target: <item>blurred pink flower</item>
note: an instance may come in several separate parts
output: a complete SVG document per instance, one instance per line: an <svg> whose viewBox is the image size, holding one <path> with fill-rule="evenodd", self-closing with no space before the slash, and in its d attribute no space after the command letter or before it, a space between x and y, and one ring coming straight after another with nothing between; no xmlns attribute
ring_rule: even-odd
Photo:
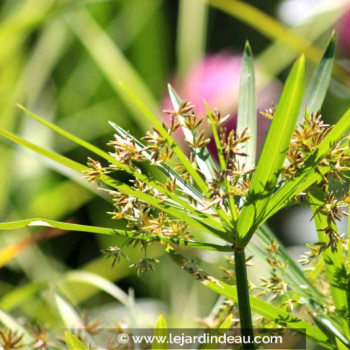
<svg viewBox="0 0 350 350"><path fill-rule="evenodd" d="M347 11L345 14L338 23L337 30L338 38L339 42L339 46L342 52L343 51L348 57L350 54L350 11Z"/></svg>
<svg viewBox="0 0 350 350"><path fill-rule="evenodd" d="M217 107L221 112L223 117L228 114L231 116L225 124L229 130L236 127L236 111L239 93L239 87L241 64L241 56L229 52L207 55L203 60L194 64L184 76L183 82L178 82L175 78L172 84L179 95L181 99L191 101L195 105L198 116L205 116L204 100L208 103L211 108ZM258 110L264 110L277 102L280 90L279 83L271 83L258 94ZM262 143L270 124L270 120L258 115L258 149ZM164 109L172 109L170 100L167 96L162 103Z"/></svg>

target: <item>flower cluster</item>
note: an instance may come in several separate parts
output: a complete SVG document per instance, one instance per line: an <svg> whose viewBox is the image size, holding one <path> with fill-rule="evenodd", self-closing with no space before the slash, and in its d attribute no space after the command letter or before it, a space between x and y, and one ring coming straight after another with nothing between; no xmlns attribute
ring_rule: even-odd
<svg viewBox="0 0 350 350"><path fill-rule="evenodd" d="M322 121L322 117L320 113L312 114L310 115L306 109L305 113L304 122L297 127L293 135L287 154L288 163L283 167L282 174L285 179L292 179L305 164L308 158L332 130L332 126L326 124ZM341 182L343 181L343 174L350 169L348 166L350 159L348 143L347 145L345 140L340 140L339 142L335 143L326 156L320 161L316 170L319 171L319 167L327 168L326 172L322 174L322 181L324 184L328 184L331 178L335 178Z"/></svg>
<svg viewBox="0 0 350 350"><path fill-rule="evenodd" d="M119 128L112 141L107 144L112 147L108 165L104 166L98 161L89 158L87 175L88 181L97 181L101 176L118 171L126 171L133 178L126 184L121 184L122 189L107 190L113 201L114 210L109 213L114 220L122 220L128 231L130 238L126 244L139 244L143 250L152 240L159 240L173 246L180 241L190 241L192 237L188 221L180 216L174 217L166 208L180 209L185 215L194 216L197 221L199 217L210 218L212 225L222 225L223 229L232 232L233 228L229 222L232 216L239 217L255 168L246 164L246 150L250 137L248 128L239 131L227 129L223 124L227 117L222 118L221 113L215 108L212 112L207 107L207 116L199 117L195 111L195 106L188 101L179 101L176 109L163 111L170 116L168 125L160 124L152 128L139 142L127 132ZM331 131L332 127L322 122L320 113L310 114L306 111L304 121L295 130L287 152L287 159L281 171L280 181L270 190L271 194L307 167L316 149ZM326 155L312 165L320 175L319 186L328 186L330 179L342 180L350 162L348 140L341 140L334 144ZM324 205L316 206L316 213L321 212L327 215L327 225L322 230L328 238L326 243L318 244L318 254L329 247L334 251L342 238L334 228L334 222L346 213L341 208L350 201L346 195L342 201L337 201L337 196L331 193L326 199ZM210 141L203 127L204 123L210 123L220 164L213 164L209 177L202 160L210 157L207 147ZM193 171L186 167L172 135L181 128L188 146L189 153L186 157ZM151 175L144 175L144 169L148 166L155 167L167 175L163 182L155 181ZM105 253L114 259L113 264L123 256L122 248L112 247ZM267 261L273 270L287 268L274 257L272 250ZM140 272L152 269L155 261L141 260L135 265L141 266ZM294 199L298 202L308 201L307 192L302 194ZM205 182L206 191L199 191L198 178ZM231 269L224 269L227 278L231 279L233 274ZM263 114L273 118L275 107ZM266 280L266 288L270 285ZM314 248L312 256L316 255Z"/></svg>

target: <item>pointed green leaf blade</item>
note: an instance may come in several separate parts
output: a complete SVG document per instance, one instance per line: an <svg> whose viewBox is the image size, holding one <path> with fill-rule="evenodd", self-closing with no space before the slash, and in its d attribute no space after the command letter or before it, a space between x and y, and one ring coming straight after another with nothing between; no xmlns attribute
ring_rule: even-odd
<svg viewBox="0 0 350 350"><path fill-rule="evenodd" d="M69 350L88 350L88 349L77 337L70 333L71 332L66 331L65 334L65 340Z"/></svg>
<svg viewBox="0 0 350 350"><path fill-rule="evenodd" d="M165 320L162 314L160 314L157 320L154 331L154 338L155 336L152 346L152 350L154 349L161 350L167 350L167 345L166 341L164 342L159 341L162 339L166 340L167 336L167 325ZM159 340L157 343L157 339Z"/></svg>
<svg viewBox="0 0 350 350"><path fill-rule="evenodd" d="M248 166L248 170L255 167L256 148L257 138L257 118L256 95L255 83L254 62L252 51L248 41L246 42L243 55L242 61L240 83L237 124L237 133L242 133L244 129L248 128L248 134L251 138L247 143L245 150L244 150L248 157L239 157L240 161Z"/></svg>
<svg viewBox="0 0 350 350"><path fill-rule="evenodd" d="M103 291L122 303L123 304L128 307L129 305L129 298L127 294L121 289L116 285L108 280L94 273L83 271L70 271L62 277L61 281L65 283L72 283L87 284L95 287L102 291Z"/></svg>
<svg viewBox="0 0 350 350"><path fill-rule="evenodd" d="M303 117L305 112L305 108L307 108L310 114L315 113L320 110L327 92L330 82L333 68L334 58L335 39L333 33L321 60L313 74L307 89L305 95L299 115L299 123L303 122Z"/></svg>
<svg viewBox="0 0 350 350"><path fill-rule="evenodd" d="M278 106L269 131L255 172L252 181L242 212L237 224L237 235L236 246L243 249L249 241L256 228L256 224L264 209L271 194L271 190L275 187L279 173L284 161L286 152L293 132L302 100L304 85L305 60L303 55L294 65L289 75L281 96Z"/></svg>
<svg viewBox="0 0 350 350"><path fill-rule="evenodd" d="M215 251L221 251L225 252L233 250L229 245L220 245L208 243L203 243L195 241L189 240L175 239L163 237L158 237L141 233L137 235L133 232L125 229L121 230L110 228L76 224L38 218L32 218L18 221L0 223L0 230L13 230L28 227L51 227L67 231L84 232L109 235L118 235L125 238L131 237L137 239L146 239L150 241L161 241L182 246Z"/></svg>

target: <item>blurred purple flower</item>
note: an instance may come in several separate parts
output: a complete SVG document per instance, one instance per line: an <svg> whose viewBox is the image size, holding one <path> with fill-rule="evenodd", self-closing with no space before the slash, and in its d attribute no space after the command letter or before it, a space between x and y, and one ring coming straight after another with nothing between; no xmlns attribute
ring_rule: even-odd
<svg viewBox="0 0 350 350"><path fill-rule="evenodd" d="M227 120L226 125L229 130L236 127L236 111L239 93L239 87L241 64L241 55L226 52L206 56L203 60L194 64L184 76L183 82L178 82L175 78L172 84L179 95L182 99L191 101L196 107L197 115L201 117L205 115L204 99L211 108L217 107L221 112L223 117L229 113L231 117ZM279 83L275 82L265 87L258 95L258 110L264 110L277 102L280 89ZM270 123L266 118L258 115L258 148L260 149ZM172 109L170 100L167 96L164 100L162 105L164 109Z"/></svg>
<svg viewBox="0 0 350 350"><path fill-rule="evenodd" d="M348 56L350 56L350 11L347 11L345 14L338 23L337 29L339 44L340 49Z"/></svg>

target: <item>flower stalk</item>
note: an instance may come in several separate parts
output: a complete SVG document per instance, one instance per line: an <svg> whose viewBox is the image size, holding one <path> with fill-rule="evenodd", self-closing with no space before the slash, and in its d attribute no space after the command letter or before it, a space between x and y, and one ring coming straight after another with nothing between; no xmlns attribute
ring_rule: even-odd
<svg viewBox="0 0 350 350"><path fill-rule="evenodd" d="M249 289L247 273L245 254L245 250L235 250L234 257L235 255L235 265L236 279L238 299L239 313L241 326L241 330L243 339L253 339L253 329L251 311L250 303L249 298ZM243 349L254 349L254 344L249 342L243 344Z"/></svg>

